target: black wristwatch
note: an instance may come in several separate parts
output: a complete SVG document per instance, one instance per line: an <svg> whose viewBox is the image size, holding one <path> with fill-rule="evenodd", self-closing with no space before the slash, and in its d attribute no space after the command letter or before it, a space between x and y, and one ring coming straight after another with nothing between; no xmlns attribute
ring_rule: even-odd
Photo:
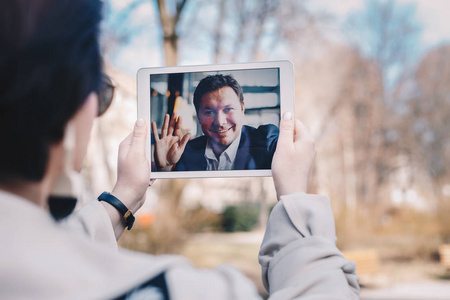
<svg viewBox="0 0 450 300"><path fill-rule="evenodd" d="M123 216L128 230L130 230L134 224L135 218L131 211L117 198L111 194L107 192L103 192L98 198L99 201L104 201L108 203L117 209Z"/></svg>

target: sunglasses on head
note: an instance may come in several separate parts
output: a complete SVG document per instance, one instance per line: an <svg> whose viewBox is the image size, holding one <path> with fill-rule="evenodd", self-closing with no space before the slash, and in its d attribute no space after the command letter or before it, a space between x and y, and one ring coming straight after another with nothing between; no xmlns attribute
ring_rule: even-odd
<svg viewBox="0 0 450 300"><path fill-rule="evenodd" d="M100 90L98 92L98 99L99 103L98 108L98 115L96 116L100 116L105 113L108 108L109 108L111 104L113 99L116 86L115 86L110 77L104 74L102 76L102 81Z"/></svg>

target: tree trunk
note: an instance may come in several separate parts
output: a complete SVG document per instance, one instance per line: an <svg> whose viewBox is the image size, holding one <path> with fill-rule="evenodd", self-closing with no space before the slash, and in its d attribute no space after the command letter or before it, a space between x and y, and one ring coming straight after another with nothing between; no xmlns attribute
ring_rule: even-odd
<svg viewBox="0 0 450 300"><path fill-rule="evenodd" d="M156 183L159 198L157 206L156 217L152 230L156 240L160 241L161 247L157 248L157 253L177 253L180 243L184 242L185 233L182 227L181 218L181 212L179 204L183 190L187 183L186 179L163 179ZM179 37L176 31L181 12L187 0L177 2L175 15L171 16L168 14L164 0L157 0L157 4L159 11L161 26L163 33L163 48L165 56L165 66L176 66L178 63L178 43Z"/></svg>
<svg viewBox="0 0 450 300"><path fill-rule="evenodd" d="M177 42L178 44L178 36L175 34L171 36L164 36L163 49L164 49L165 59L165 65L168 66L175 66L177 65L178 57L177 52L178 54Z"/></svg>
<svg viewBox="0 0 450 300"><path fill-rule="evenodd" d="M160 18L161 26L163 33L163 47L165 56L165 60L166 66L175 66L178 62L177 58L178 54L178 41L179 37L177 33L177 27L179 23L181 13L187 1L188 0L183 0L176 3L176 11L175 15L171 16L169 15L166 7L165 0L157 0L157 4Z"/></svg>

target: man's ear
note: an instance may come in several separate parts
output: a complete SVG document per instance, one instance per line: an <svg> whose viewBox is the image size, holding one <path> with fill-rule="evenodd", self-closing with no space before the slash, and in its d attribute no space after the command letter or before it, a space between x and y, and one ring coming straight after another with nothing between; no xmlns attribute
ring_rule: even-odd
<svg viewBox="0 0 450 300"><path fill-rule="evenodd" d="M245 112L245 104L244 100L241 104L241 108L243 113Z"/></svg>

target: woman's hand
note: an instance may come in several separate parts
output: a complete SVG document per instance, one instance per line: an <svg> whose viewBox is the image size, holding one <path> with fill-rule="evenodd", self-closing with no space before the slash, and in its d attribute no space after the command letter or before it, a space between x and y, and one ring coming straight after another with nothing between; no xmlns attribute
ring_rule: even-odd
<svg viewBox="0 0 450 300"><path fill-rule="evenodd" d="M161 137L159 137L155 121L152 124L152 130L155 143L155 158L157 167L159 170L170 171L179 160L191 135L189 132L183 136L181 130L182 120L181 116L176 117L175 112L169 122L169 115L166 113L161 131Z"/></svg>
<svg viewBox="0 0 450 300"><path fill-rule="evenodd" d="M314 139L306 126L298 120L293 120L291 112L285 112L280 123L280 132L276 151L272 163L272 173L278 200L281 196L297 192L307 192L307 185L316 154Z"/></svg>
<svg viewBox="0 0 450 300"><path fill-rule="evenodd" d="M118 164L118 178L115 186L111 193L119 199L134 213L143 205L147 188L154 182L150 178L150 170L149 163L146 156L145 149L147 130L146 122L141 118L136 121L133 132L126 137L121 143L119 147Z"/></svg>
<svg viewBox="0 0 450 300"><path fill-rule="evenodd" d="M117 182L111 193L116 197L134 214L141 208L145 201L147 188L153 184L154 180L150 180L150 170L149 163L146 157L145 149L147 130L146 122L141 118L136 121L133 132L126 137L121 143L119 147L118 164L118 177ZM106 202L101 201L110 218L117 241L125 229L125 222L124 218L115 207Z"/></svg>

